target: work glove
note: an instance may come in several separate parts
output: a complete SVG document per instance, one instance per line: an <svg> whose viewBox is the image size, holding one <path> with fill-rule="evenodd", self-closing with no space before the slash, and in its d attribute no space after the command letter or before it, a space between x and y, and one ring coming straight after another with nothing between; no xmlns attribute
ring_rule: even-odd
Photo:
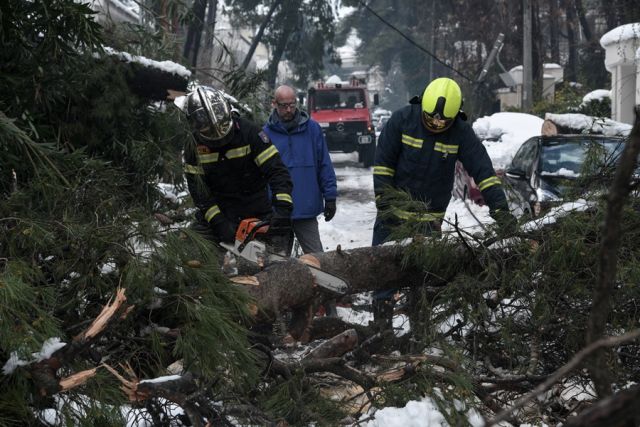
<svg viewBox="0 0 640 427"><path fill-rule="evenodd" d="M334 200L325 200L324 213L325 220L326 222L331 221L331 219L335 216L336 210L336 201Z"/></svg>
<svg viewBox="0 0 640 427"><path fill-rule="evenodd" d="M515 216L510 213L508 209L498 209L491 214L491 215L496 222L499 228L501 234L506 235L510 235L515 234L518 230L518 222Z"/></svg>
<svg viewBox="0 0 640 427"><path fill-rule="evenodd" d="M232 223L226 220L223 220L211 225L213 231L219 240L221 242L231 244L235 243L235 236L236 232L235 228Z"/></svg>
<svg viewBox="0 0 640 427"><path fill-rule="evenodd" d="M283 216L275 214L271 219L270 224L269 230L272 232L281 232L285 230L291 229L292 225L290 216Z"/></svg>
<svg viewBox="0 0 640 427"><path fill-rule="evenodd" d="M291 249L291 245L293 241L293 232L290 207L275 206L275 214L271 217L268 235L270 241L270 245L273 251L282 255L289 256Z"/></svg>

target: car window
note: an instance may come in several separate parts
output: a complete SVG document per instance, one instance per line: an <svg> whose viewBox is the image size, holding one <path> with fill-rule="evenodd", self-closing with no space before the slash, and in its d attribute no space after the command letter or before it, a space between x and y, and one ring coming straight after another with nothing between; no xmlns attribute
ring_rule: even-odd
<svg viewBox="0 0 640 427"><path fill-rule="evenodd" d="M581 168L586 150L586 145L575 142L565 143L553 145L544 145L542 149L541 160L541 174L546 175L578 176Z"/></svg>
<svg viewBox="0 0 640 427"><path fill-rule="evenodd" d="M548 175L570 177L576 177L580 175L588 151L592 149L597 161L600 165L611 164L618 158L624 145L620 140L610 139L595 139L586 138L563 141L554 141L545 143L542 148L541 159L541 174Z"/></svg>
<svg viewBox="0 0 640 427"><path fill-rule="evenodd" d="M511 163L511 169L523 172L528 176L529 176L532 170L532 166L536 158L537 154L538 141L536 137L525 142L519 149L516 153Z"/></svg>

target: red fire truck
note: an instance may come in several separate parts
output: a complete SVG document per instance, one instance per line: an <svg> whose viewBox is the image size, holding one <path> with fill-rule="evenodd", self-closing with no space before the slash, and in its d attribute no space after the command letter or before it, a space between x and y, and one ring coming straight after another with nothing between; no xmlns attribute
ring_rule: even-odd
<svg viewBox="0 0 640 427"><path fill-rule="evenodd" d="M308 90L308 110L312 118L319 123L322 128L330 151L341 151L347 153L358 151L358 161L363 163L363 167L369 167L373 165L375 152L375 132L371 117L372 106L370 104L369 95L364 81L354 78L347 82L342 82L333 76L325 82L321 82ZM378 95L375 94L373 104L378 106Z"/></svg>

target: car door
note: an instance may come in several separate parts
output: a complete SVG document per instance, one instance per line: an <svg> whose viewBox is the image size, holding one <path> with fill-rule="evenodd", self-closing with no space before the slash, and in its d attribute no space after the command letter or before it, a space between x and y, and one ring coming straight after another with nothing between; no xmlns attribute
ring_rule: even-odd
<svg viewBox="0 0 640 427"><path fill-rule="evenodd" d="M516 153L511 163L505 172L505 188L510 199L511 206L515 213L527 213L532 214L532 206L536 199L536 194L535 189L538 176L538 165L540 137L533 137L523 143L519 150Z"/></svg>

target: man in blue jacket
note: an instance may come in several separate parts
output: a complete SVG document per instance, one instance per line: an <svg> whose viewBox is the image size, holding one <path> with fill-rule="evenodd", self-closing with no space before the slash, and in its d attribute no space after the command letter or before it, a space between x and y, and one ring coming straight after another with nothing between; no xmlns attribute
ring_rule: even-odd
<svg viewBox="0 0 640 427"><path fill-rule="evenodd" d="M293 210L291 218L294 232L304 253L322 252L323 248L320 238L316 216L324 212L325 221L329 221L335 216L337 192L336 177L322 130L318 123L311 119L308 114L297 107L296 93L291 87L283 85L276 89L272 103L273 110L263 129L277 149L284 164L288 167L293 183Z"/></svg>

